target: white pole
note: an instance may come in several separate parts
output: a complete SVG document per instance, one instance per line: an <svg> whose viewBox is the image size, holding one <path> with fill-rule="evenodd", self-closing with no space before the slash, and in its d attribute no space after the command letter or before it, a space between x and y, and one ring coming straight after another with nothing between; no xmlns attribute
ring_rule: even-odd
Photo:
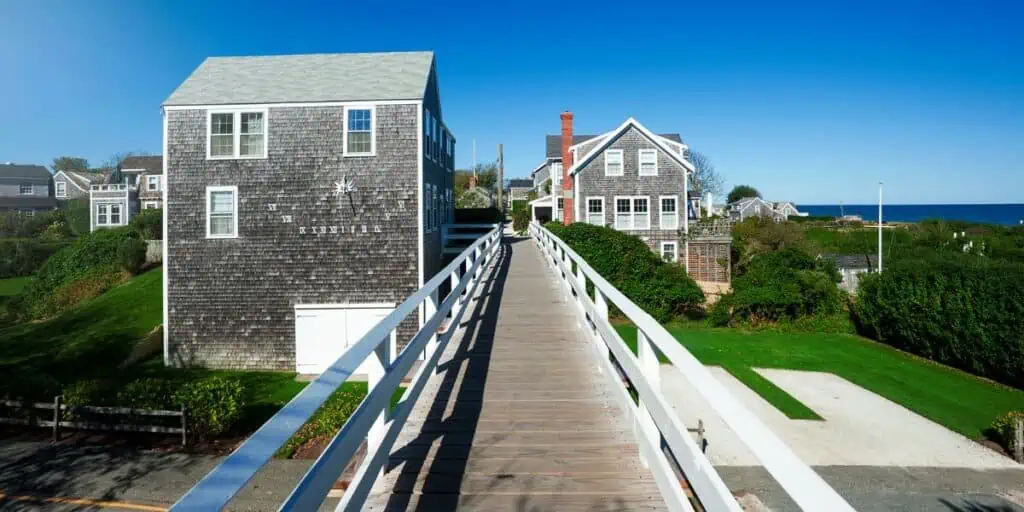
<svg viewBox="0 0 1024 512"><path fill-rule="evenodd" d="M883 241L882 222L883 208L882 204L883 200L883 182L879 182L879 194L878 217L878 272L881 274L883 266Z"/></svg>
<svg viewBox="0 0 1024 512"><path fill-rule="evenodd" d="M476 169L476 146L475 139L473 139L472 142L472 168L473 176L476 177L477 170Z"/></svg>

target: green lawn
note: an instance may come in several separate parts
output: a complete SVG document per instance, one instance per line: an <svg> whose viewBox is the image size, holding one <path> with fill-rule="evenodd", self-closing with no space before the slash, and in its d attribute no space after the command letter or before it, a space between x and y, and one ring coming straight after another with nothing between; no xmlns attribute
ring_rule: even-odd
<svg viewBox="0 0 1024 512"><path fill-rule="evenodd" d="M835 374L971 438L980 438L996 417L1010 410L1024 410L1024 391L1006 387L853 335L808 333L797 334L670 326L667 330L703 363L723 367L787 415L794 418L815 418L814 412L754 372L750 368L774 368L829 372ZM636 332L633 326L616 326L626 343L635 347Z"/></svg>
<svg viewBox="0 0 1024 512"><path fill-rule="evenodd" d="M19 277L4 279L0 279L0 298L14 296L19 294L25 288L32 277L30 276L23 277Z"/></svg>

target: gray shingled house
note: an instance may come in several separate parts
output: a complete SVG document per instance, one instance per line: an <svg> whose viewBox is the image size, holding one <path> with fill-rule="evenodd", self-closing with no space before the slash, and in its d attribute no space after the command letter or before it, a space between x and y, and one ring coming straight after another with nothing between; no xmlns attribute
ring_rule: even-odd
<svg viewBox="0 0 1024 512"><path fill-rule="evenodd" d="M56 209L58 204L53 192L51 173L45 167L37 165L25 165L8 163L0 163L0 212L7 211L12 211L29 216L33 216L38 212Z"/></svg>
<svg viewBox="0 0 1024 512"><path fill-rule="evenodd" d="M88 199L90 190L93 185L102 184L106 183L110 175L110 172L96 171L83 172L73 171L59 171L53 175L55 191L55 197L59 200L63 201L77 199Z"/></svg>
<svg viewBox="0 0 1024 512"><path fill-rule="evenodd" d="M164 102L165 178L165 363L173 365L199 365L222 368L274 369L318 373L439 270L442 263L441 227L451 219L455 139L444 125L433 52L208 58ZM415 317L399 328L397 343L403 347L417 328Z"/></svg>
<svg viewBox="0 0 1024 512"><path fill-rule="evenodd" d="M136 188L139 205L139 209L157 209L162 208L163 196L162 192L163 186L163 156L130 156L125 158L118 167L115 173L115 180L127 184Z"/></svg>

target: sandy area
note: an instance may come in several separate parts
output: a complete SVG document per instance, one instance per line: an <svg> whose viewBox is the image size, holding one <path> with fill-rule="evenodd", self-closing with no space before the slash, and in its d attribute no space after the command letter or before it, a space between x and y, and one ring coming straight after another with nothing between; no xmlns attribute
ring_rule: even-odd
<svg viewBox="0 0 1024 512"><path fill-rule="evenodd" d="M1022 468L1019 464L898 405L832 374L826 373L783 370L756 370L762 375L815 411L825 421L791 420L723 369L711 366L712 374L778 436L806 463L812 465L961 467L966 468ZM709 442L708 455L714 465L759 466L758 461L724 423L713 413L705 400L691 387L674 367L662 366L662 392L687 426L694 427L698 418L704 421Z"/></svg>

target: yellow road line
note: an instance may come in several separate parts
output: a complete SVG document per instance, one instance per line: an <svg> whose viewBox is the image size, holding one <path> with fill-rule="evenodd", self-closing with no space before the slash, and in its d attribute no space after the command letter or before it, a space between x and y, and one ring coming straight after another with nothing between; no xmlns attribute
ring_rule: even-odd
<svg viewBox="0 0 1024 512"><path fill-rule="evenodd" d="M26 495L9 495L0 491L0 501L7 500L76 505L91 506L102 508L116 508L152 512L165 512L170 509L163 507L126 502L103 500L97 500L85 498L46 497Z"/></svg>

